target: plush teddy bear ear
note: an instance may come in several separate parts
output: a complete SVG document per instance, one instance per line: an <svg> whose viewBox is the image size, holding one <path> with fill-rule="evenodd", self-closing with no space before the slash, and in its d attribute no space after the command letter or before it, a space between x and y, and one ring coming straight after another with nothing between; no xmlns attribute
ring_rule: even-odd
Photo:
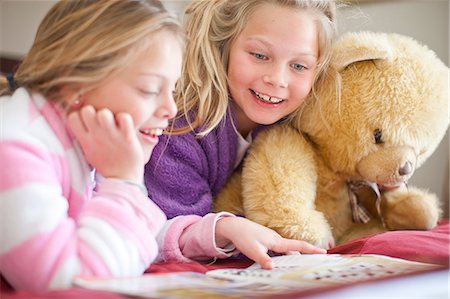
<svg viewBox="0 0 450 299"><path fill-rule="evenodd" d="M389 60L393 55L391 46L386 34L371 32L351 32L342 35L336 43L334 49L333 49L332 64L337 71L341 71L349 65L356 62L368 60Z"/></svg>

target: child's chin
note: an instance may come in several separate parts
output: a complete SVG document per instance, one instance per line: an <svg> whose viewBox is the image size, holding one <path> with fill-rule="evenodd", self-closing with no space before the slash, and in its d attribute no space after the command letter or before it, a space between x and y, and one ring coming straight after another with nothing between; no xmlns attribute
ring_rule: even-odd
<svg viewBox="0 0 450 299"><path fill-rule="evenodd" d="M144 147L144 161L146 165L149 161L151 157L154 147L154 146L150 147Z"/></svg>

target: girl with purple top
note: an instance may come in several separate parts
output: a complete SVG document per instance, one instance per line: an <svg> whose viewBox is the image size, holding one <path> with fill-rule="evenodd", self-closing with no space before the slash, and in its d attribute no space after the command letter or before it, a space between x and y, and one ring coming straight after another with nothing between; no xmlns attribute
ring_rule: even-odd
<svg viewBox="0 0 450 299"><path fill-rule="evenodd" d="M234 249L226 246L231 242L239 250L255 259L268 269L271 265L265 254L265 250L323 252L304 242L283 239L266 228L226 213L184 216L168 221L158 206L148 199L146 188L142 185L144 168L161 134L177 111L172 94L181 72L184 37L176 20L166 12L158 1L144 0L60 1L53 6L40 25L32 48L16 72L0 80L2 137L0 141L0 154L2 169L0 173L0 273L15 289L41 291L71 287L75 276L139 276L155 260L198 261L229 257ZM162 173L174 170L158 168Z"/></svg>
<svg viewBox="0 0 450 299"><path fill-rule="evenodd" d="M336 35L335 12L335 2L328 0L201 0L190 3L186 11L188 43L181 78L177 85L175 98L179 112L171 128L171 134L162 137L145 169L145 182L150 196L169 218L191 214L203 216L211 212L213 199L224 186L227 180L240 163L257 130L264 126L273 124L297 111L314 88L314 83L327 75L331 48ZM254 259L267 259L266 255L260 251L259 257L249 256Z"/></svg>

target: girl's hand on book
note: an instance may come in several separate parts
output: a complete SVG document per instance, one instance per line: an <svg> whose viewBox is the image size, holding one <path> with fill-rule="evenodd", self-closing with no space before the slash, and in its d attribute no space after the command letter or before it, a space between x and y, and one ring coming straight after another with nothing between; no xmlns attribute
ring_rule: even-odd
<svg viewBox="0 0 450 299"><path fill-rule="evenodd" d="M121 113L114 115L109 109L103 109L96 111L93 106L88 105L77 111L71 112L68 116L68 124L73 133L80 144L87 161L105 178L115 178L128 180L138 183L142 182L144 169L144 154L136 135L132 119L130 115L125 113Z"/></svg>
<svg viewBox="0 0 450 299"><path fill-rule="evenodd" d="M268 250L283 254L295 252L310 253L318 253L322 254L327 253L325 249L318 248L304 241L288 239L281 237L278 233L271 229L241 217L224 217L219 220L216 225L216 243L218 247L225 247L227 243L232 242L240 252L260 265L263 269L273 269L271 257L267 254Z"/></svg>

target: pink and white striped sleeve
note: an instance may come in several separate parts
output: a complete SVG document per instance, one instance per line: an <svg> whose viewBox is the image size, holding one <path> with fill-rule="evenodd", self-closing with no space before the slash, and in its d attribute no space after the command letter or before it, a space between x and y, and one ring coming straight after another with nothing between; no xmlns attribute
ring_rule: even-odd
<svg viewBox="0 0 450 299"><path fill-rule="evenodd" d="M40 182L33 181L7 188L3 175L0 176L2 182L0 208L1 227L0 268L1 273L15 288L36 291L42 291L49 289L70 287L73 277L77 275L110 276L130 276L142 274L156 256L158 250L155 237L166 220L165 216L157 206L141 193L138 188L119 181L107 179L98 187L98 191L84 206L79 217L75 219L68 216L68 200L61 196L61 191L57 185L45 184L42 177ZM39 173L45 174L49 169L34 169Z"/></svg>
<svg viewBox="0 0 450 299"><path fill-rule="evenodd" d="M0 176L1 185L0 192L0 215L1 223L0 268L1 273L15 288L36 291L70 287L73 277L77 275L110 276L129 276L142 274L156 256L158 250L155 237L166 219L162 211L141 192L138 188L116 180L106 179L98 186L98 190L82 209L78 218L68 217L69 201L61 195L61 191L56 178L49 174L53 170L43 167L36 167L39 161L28 165L34 166L33 171L38 179L32 180L27 176L26 181L13 183L5 178L3 170ZM18 158L14 172L9 169L12 174L21 175ZM1 149L0 156L4 157Z"/></svg>
<svg viewBox="0 0 450 299"><path fill-rule="evenodd" d="M0 274L16 289L29 290L38 292L50 289L71 287L73 278L77 275L112 276L130 276L142 274L157 255L156 235L166 221L165 215L139 188L116 179L106 179L97 184L96 191L92 193L89 170L82 166L87 162L67 143L63 143L60 134L50 127L49 123L53 120L57 124L57 119L44 118L24 90L19 89L14 95L14 99L1 98L3 113L2 117L3 133L0 143L0 217ZM65 128L61 123L57 128Z"/></svg>

